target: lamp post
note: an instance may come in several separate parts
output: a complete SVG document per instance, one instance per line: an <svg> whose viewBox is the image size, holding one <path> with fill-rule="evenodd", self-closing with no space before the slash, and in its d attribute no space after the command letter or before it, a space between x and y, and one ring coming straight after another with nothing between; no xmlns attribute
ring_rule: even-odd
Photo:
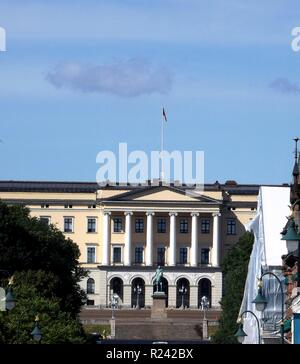
<svg viewBox="0 0 300 364"><path fill-rule="evenodd" d="M208 337L208 322L206 318L206 311L209 307L210 302L206 296L203 296L201 299L201 307L204 313L203 318L203 339L207 339Z"/></svg>
<svg viewBox="0 0 300 364"><path fill-rule="evenodd" d="M134 286L134 293L135 293L137 298L136 309L140 309L139 298L139 297L142 292L142 289L138 284L135 288Z"/></svg>
<svg viewBox="0 0 300 364"><path fill-rule="evenodd" d="M209 307L209 303L210 305L208 298L205 296L204 295L201 299L201 307L204 312L204 320L206 320L206 311Z"/></svg>
<svg viewBox="0 0 300 364"><path fill-rule="evenodd" d="M279 284L280 288L281 296L281 321L280 328L281 340L281 344L284 344L284 290L282 284L282 283L279 278L275 273L271 272L267 272L263 274L262 274L259 280L258 289L258 293L256 297L256 298L251 302L255 304L256 310L261 312L265 310L266 306L268 303L268 299L264 296L262 288L263 286L263 282L262 280L264 276L269 275L273 276Z"/></svg>
<svg viewBox="0 0 300 364"><path fill-rule="evenodd" d="M288 253L292 253L296 251L298 248L297 265L297 287L299 290L300 286L300 239L299 228L296 224L293 217L290 217L288 221L287 225L282 232L282 240L286 241L286 245L287 247ZM299 203L300 200L298 200L293 204Z"/></svg>
<svg viewBox="0 0 300 364"><path fill-rule="evenodd" d="M111 301L112 315L112 319L115 319L115 315L114 312L115 310L118 306L118 296L117 294L113 294L112 297Z"/></svg>
<svg viewBox="0 0 300 364"><path fill-rule="evenodd" d="M115 337L115 316L114 312L115 310L118 306L118 296L117 294L113 294L111 300L112 315L111 322L111 338L114 339Z"/></svg>
<svg viewBox="0 0 300 364"><path fill-rule="evenodd" d="M0 273L4 273L9 277L8 287L7 292L5 296L5 308L7 311L11 311L15 306L15 300L12 291L12 287L11 287L13 283L13 276L10 277L10 273L10 272L6 270L0 269Z"/></svg>
<svg viewBox="0 0 300 364"><path fill-rule="evenodd" d="M187 290L185 286L183 284L181 288L179 288L179 292L181 295L182 300L181 307L179 308L183 309L185 308L184 303L184 296L187 292Z"/></svg>
<svg viewBox="0 0 300 364"><path fill-rule="evenodd" d="M236 337L239 343L243 343L245 337L248 336L245 332L243 328L243 316L248 313L252 314L255 318L257 323L258 335L258 344L261 344L260 327L259 320L257 316L251 311L249 310L243 311L239 318L238 323L239 321L239 327L237 331L234 336Z"/></svg>
<svg viewBox="0 0 300 364"><path fill-rule="evenodd" d="M39 319L38 314L35 319L35 326L32 332L31 333L32 336L35 341L40 344L42 339L42 333L39 327Z"/></svg>

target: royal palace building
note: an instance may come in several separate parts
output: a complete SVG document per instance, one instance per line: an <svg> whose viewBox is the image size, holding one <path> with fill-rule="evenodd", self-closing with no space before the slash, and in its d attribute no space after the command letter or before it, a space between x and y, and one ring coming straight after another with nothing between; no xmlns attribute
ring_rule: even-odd
<svg viewBox="0 0 300 364"><path fill-rule="evenodd" d="M81 283L88 296L87 306L102 308L109 307L113 294L117 295L120 308L148 307L152 306L153 280L157 266L163 266L163 289L167 295L167 307L176 307L199 308L203 296L209 297L210 307L219 309L222 292L222 272L220 266L223 257L245 231L244 225L255 216L259 185L240 185L233 181L228 181L224 184L206 184L202 194L192 194L192 187L183 186L165 185L161 183L136 186L106 185L101 187L94 183L0 181L0 199L9 204L24 204L30 209L31 215L57 227L64 232L65 236L77 243L81 252L80 263L90 273Z"/></svg>

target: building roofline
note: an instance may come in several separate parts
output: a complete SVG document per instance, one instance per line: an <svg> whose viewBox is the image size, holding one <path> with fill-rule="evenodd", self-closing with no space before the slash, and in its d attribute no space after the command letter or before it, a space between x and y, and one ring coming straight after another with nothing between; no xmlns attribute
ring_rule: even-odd
<svg viewBox="0 0 300 364"><path fill-rule="evenodd" d="M89 193L95 193L99 190L105 190L109 189L118 190L128 190L129 192L133 190L143 190L148 187L154 187L159 185L154 181L153 183L136 185L116 183L118 184L104 184L101 186L94 182L68 181L42 181L10 180L0 180L0 191L5 192L44 192ZM238 184L233 181L228 181L222 184L218 182L212 183L205 183L204 188L205 191L220 191L218 192L226 191L230 194L257 194L259 189L261 186L280 187L289 187L290 185L286 183L280 185L272 184ZM175 183L166 185L182 191L193 189L193 186L185 186L187 185L177 186ZM162 186L166 186L163 183Z"/></svg>

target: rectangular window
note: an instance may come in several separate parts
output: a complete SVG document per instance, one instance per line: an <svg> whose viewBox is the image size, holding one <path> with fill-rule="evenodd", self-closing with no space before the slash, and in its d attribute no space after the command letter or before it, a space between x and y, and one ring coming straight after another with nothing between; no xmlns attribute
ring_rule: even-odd
<svg viewBox="0 0 300 364"><path fill-rule="evenodd" d="M144 251L143 247L136 247L135 250L135 263L138 264L142 264L143 262L143 249Z"/></svg>
<svg viewBox="0 0 300 364"><path fill-rule="evenodd" d="M208 219L202 219L201 222L201 233L204 234L209 234L210 232L210 220Z"/></svg>
<svg viewBox="0 0 300 364"><path fill-rule="evenodd" d="M137 218L135 221L135 232L138 233L143 233L144 231L144 220L141 218Z"/></svg>
<svg viewBox="0 0 300 364"><path fill-rule="evenodd" d="M180 252L179 250L180 256L180 264L187 264L187 259L188 249L186 248L180 248Z"/></svg>
<svg viewBox="0 0 300 364"><path fill-rule="evenodd" d="M157 232L160 233L166 233L166 219L159 218L157 221Z"/></svg>
<svg viewBox="0 0 300 364"><path fill-rule="evenodd" d="M69 217L65 217L64 220L64 232L68 233L73 232L73 218Z"/></svg>
<svg viewBox="0 0 300 364"><path fill-rule="evenodd" d="M113 263L121 263L121 247L114 247L113 250Z"/></svg>
<svg viewBox="0 0 300 364"><path fill-rule="evenodd" d="M96 218L88 218L88 227L87 229L88 233L95 233L96 231Z"/></svg>
<svg viewBox="0 0 300 364"><path fill-rule="evenodd" d="M227 235L236 235L236 220L234 219L228 219L227 222Z"/></svg>
<svg viewBox="0 0 300 364"><path fill-rule="evenodd" d="M117 232L122 232L122 218L115 218L113 219L114 223L114 230L115 234Z"/></svg>
<svg viewBox="0 0 300 364"><path fill-rule="evenodd" d="M164 247L161 247L157 248L157 264L161 266L164 266L165 264L165 249Z"/></svg>
<svg viewBox="0 0 300 364"><path fill-rule="evenodd" d="M50 217L41 216L40 218L41 219L39 220L47 225L51 224L50 223Z"/></svg>
<svg viewBox="0 0 300 364"><path fill-rule="evenodd" d="M68 208L73 208L73 205L66 205L63 207Z"/></svg>
<svg viewBox="0 0 300 364"><path fill-rule="evenodd" d="M201 250L201 264L205 265L209 264L209 250L208 248L204 248L202 249Z"/></svg>
<svg viewBox="0 0 300 364"><path fill-rule="evenodd" d="M96 248L94 247L87 247L87 263L95 263L96 261Z"/></svg>
<svg viewBox="0 0 300 364"><path fill-rule="evenodd" d="M87 305L90 306L94 306L94 300L90 300L88 298L87 302Z"/></svg>
<svg viewBox="0 0 300 364"><path fill-rule="evenodd" d="M188 233L188 220L186 219L181 219L180 222L180 233Z"/></svg>

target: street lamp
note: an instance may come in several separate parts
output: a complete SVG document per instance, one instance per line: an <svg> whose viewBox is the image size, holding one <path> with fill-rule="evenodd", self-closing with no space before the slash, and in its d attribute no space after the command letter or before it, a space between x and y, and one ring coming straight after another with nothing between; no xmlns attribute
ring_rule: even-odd
<svg viewBox="0 0 300 364"><path fill-rule="evenodd" d="M297 287L300 288L300 267L299 269L300 261L300 236L298 230L298 226L296 225L293 217L290 217L288 221L287 225L281 234L282 234L282 239L280 240L285 240L288 252L288 253L292 253L296 251L298 248L298 256L297 261L298 259L297 276ZM297 200L296 203L298 202Z"/></svg>
<svg viewBox="0 0 300 364"><path fill-rule="evenodd" d="M136 309L140 309L139 301L139 297L142 292L142 288L138 285L135 287L134 288L134 293L136 294L137 298L137 300Z"/></svg>
<svg viewBox="0 0 300 364"><path fill-rule="evenodd" d="M243 329L243 324L241 321L239 324L239 327L237 331L234 336L237 338L238 342L242 344L244 340L244 338L248 336Z"/></svg>
<svg viewBox="0 0 300 364"><path fill-rule="evenodd" d="M252 311L248 310L247 310L243 312L242 313L239 318L238 323L239 321L239 326L237 331L234 336L236 337L239 343L243 343L244 339L248 336L245 332L243 328L243 316L248 313L252 314L255 318L257 323L258 335L258 344L261 344L260 328L259 321L257 317Z"/></svg>
<svg viewBox="0 0 300 364"><path fill-rule="evenodd" d="M206 318L206 310L208 309L210 304L208 298L205 296L204 295L201 299L201 307L204 313L203 318L202 330L203 332L203 339L207 339L208 337L208 322Z"/></svg>
<svg viewBox="0 0 300 364"><path fill-rule="evenodd" d="M263 312L268 302L268 301L265 297L263 293L262 288L263 284L262 279L260 279L258 285L258 293L256 297L252 302L253 304L254 302L257 311L262 312Z"/></svg>
<svg viewBox="0 0 300 364"><path fill-rule="evenodd" d="M179 308L183 309L185 308L184 303L184 296L187 292L187 289L183 284L181 288L179 288L179 293L183 296L181 297L182 299L181 307Z"/></svg>
<svg viewBox="0 0 300 364"><path fill-rule="evenodd" d="M110 322L111 326L111 338L114 339L115 337L115 318L114 311L118 306L118 296L116 293L112 295L111 299L112 317Z"/></svg>
<svg viewBox="0 0 300 364"><path fill-rule="evenodd" d="M111 302L112 314L112 318L114 321L115 317L114 312L115 310L118 306L118 296L117 294L113 294L112 297Z"/></svg>
<svg viewBox="0 0 300 364"><path fill-rule="evenodd" d="M204 312L204 321L206 318L206 311L209 307L210 304L208 298L205 296L204 295L201 299L201 307Z"/></svg>
<svg viewBox="0 0 300 364"><path fill-rule="evenodd" d="M15 300L13 295L11 285L12 287L13 281L13 276L9 278L8 286L8 289L5 298L5 308L7 311L11 311L15 306ZM4 273L9 277L10 275L9 271L0 269L0 272L3 273Z"/></svg>
<svg viewBox="0 0 300 364"><path fill-rule="evenodd" d="M42 333L39 327L39 318L40 317L36 316L35 321L35 326L32 332L31 333L32 336L34 340L40 344L42 339Z"/></svg>
<svg viewBox="0 0 300 364"><path fill-rule="evenodd" d="M284 344L284 290L282 284L282 283L279 278L275 273L271 272L267 272L263 274L262 274L259 280L258 289L258 293L256 297L252 302L253 304L254 302L257 311L264 311L268 303L268 299L264 296L262 289L263 285L263 281L262 280L264 276L269 275L273 276L279 284L280 288L281 296L281 319L280 328L281 340L281 344Z"/></svg>
<svg viewBox="0 0 300 364"><path fill-rule="evenodd" d="M13 296L11 287L9 285L8 291L5 298L6 304L6 310L11 311L15 306L15 300Z"/></svg>

